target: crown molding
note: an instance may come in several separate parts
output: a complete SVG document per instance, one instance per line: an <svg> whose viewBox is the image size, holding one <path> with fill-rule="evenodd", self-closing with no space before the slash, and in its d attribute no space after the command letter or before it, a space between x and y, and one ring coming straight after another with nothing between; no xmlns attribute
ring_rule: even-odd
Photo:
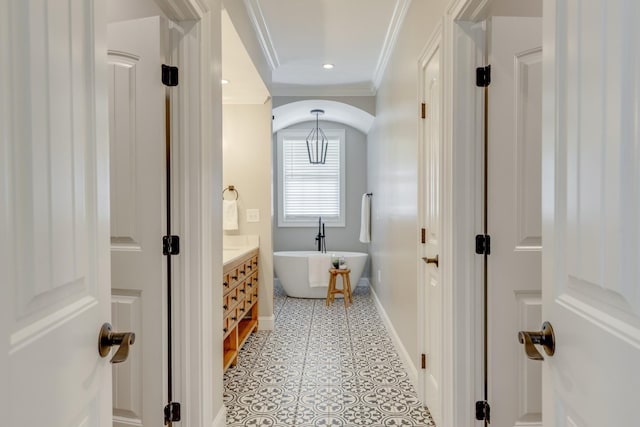
<svg viewBox="0 0 640 427"><path fill-rule="evenodd" d="M257 35L258 41L262 49L268 64L272 72L281 65L267 25L261 8L258 0L245 0L245 5L251 22Z"/></svg>
<svg viewBox="0 0 640 427"><path fill-rule="evenodd" d="M271 92L272 96L376 96L376 88L371 84L336 85L316 85L312 86L294 85L281 84L273 82L271 88Z"/></svg>
<svg viewBox="0 0 640 427"><path fill-rule="evenodd" d="M400 29L405 18L411 2L411 0L397 0L392 17L391 17L385 38L375 70L373 74L373 85L376 91L380 85L395 45Z"/></svg>
<svg viewBox="0 0 640 427"><path fill-rule="evenodd" d="M156 4L164 11L168 18L175 21L192 20L200 20L210 9L208 2L204 0L155 0Z"/></svg>

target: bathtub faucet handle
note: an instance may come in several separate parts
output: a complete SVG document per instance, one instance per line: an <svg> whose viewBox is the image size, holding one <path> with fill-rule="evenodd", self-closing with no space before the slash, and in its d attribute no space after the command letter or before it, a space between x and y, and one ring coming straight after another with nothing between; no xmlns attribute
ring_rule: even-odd
<svg viewBox="0 0 640 427"><path fill-rule="evenodd" d="M323 224L320 216L319 218L318 229L318 233L315 238L315 240L317 244L317 250L322 253L326 253L325 232L325 227L324 222Z"/></svg>

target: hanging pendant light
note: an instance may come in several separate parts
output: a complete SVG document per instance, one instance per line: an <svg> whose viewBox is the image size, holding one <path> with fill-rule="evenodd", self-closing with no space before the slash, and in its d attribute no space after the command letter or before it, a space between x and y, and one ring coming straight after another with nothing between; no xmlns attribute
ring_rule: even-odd
<svg viewBox="0 0 640 427"><path fill-rule="evenodd" d="M306 141L309 159L309 164L325 164L328 146L328 141L324 132L319 126L319 115L324 114L324 110L320 109L315 109L310 112L316 115L316 127L312 129L307 138Z"/></svg>

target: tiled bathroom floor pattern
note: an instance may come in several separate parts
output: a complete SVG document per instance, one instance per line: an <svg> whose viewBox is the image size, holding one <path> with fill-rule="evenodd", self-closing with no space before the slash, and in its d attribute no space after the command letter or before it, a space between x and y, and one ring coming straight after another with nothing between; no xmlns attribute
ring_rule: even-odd
<svg viewBox="0 0 640 427"><path fill-rule="evenodd" d="M433 426L429 413L421 404L377 312L369 288L364 285L354 289L354 304L345 311L341 298L328 308L323 300L288 298L277 288L274 302L275 326L273 332L261 331L251 336L241 350L238 365L229 369L224 376L224 398L227 411L227 426Z"/></svg>

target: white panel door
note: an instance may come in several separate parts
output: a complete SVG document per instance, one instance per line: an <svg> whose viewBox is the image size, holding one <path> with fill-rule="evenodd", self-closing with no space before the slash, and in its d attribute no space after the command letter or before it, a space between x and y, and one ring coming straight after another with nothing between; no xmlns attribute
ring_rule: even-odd
<svg viewBox="0 0 640 427"><path fill-rule="evenodd" d="M106 26L103 2L87 0L49 0L31 1L13 0L0 2L0 219L2 243L0 253L0 411L3 425L33 427L106 427L111 425L111 364L98 355L98 334L102 324L110 320L108 145L106 78Z"/></svg>
<svg viewBox="0 0 640 427"><path fill-rule="evenodd" d="M113 372L113 402L114 426L161 426L164 422L163 410L166 393L166 338L166 262L162 252L162 238L166 229L165 160L165 89L161 81L161 65L164 58L162 40L168 23L158 16L142 19L109 24L108 28L110 148L111 158L111 219L112 303L113 325L115 329L135 331L137 340L136 347L128 362L115 366Z"/></svg>
<svg viewBox="0 0 640 427"><path fill-rule="evenodd" d="M517 425L541 425L541 363L527 358L517 340L519 330L535 331L541 328L541 146L542 53L541 18L493 17L490 23L489 53L491 68L491 83L489 87L488 122L488 162L487 205L488 233L491 237L491 253L488 258L488 397L491 408L491 425L497 427L511 427Z"/></svg>
<svg viewBox="0 0 640 427"><path fill-rule="evenodd" d="M544 53L543 214L543 318L554 326L557 350L553 357L546 357L543 367L544 425L562 427L639 426L638 405L640 398L640 189L640 2L625 0L552 0L544 3Z"/></svg>
<svg viewBox="0 0 640 427"><path fill-rule="evenodd" d="M423 122L421 148L422 158L422 193L424 225L426 238L422 247L421 282L424 297L421 308L424 313L424 340L425 368L422 372L425 401L436 424L440 425L442 419L443 339L442 333L443 325L443 299L439 264L432 261L439 257L441 246L441 173L440 169L442 137L441 110L441 73L440 64L441 50L438 45L426 60L422 68L423 98L425 105L425 118ZM429 264L426 259L432 259Z"/></svg>

